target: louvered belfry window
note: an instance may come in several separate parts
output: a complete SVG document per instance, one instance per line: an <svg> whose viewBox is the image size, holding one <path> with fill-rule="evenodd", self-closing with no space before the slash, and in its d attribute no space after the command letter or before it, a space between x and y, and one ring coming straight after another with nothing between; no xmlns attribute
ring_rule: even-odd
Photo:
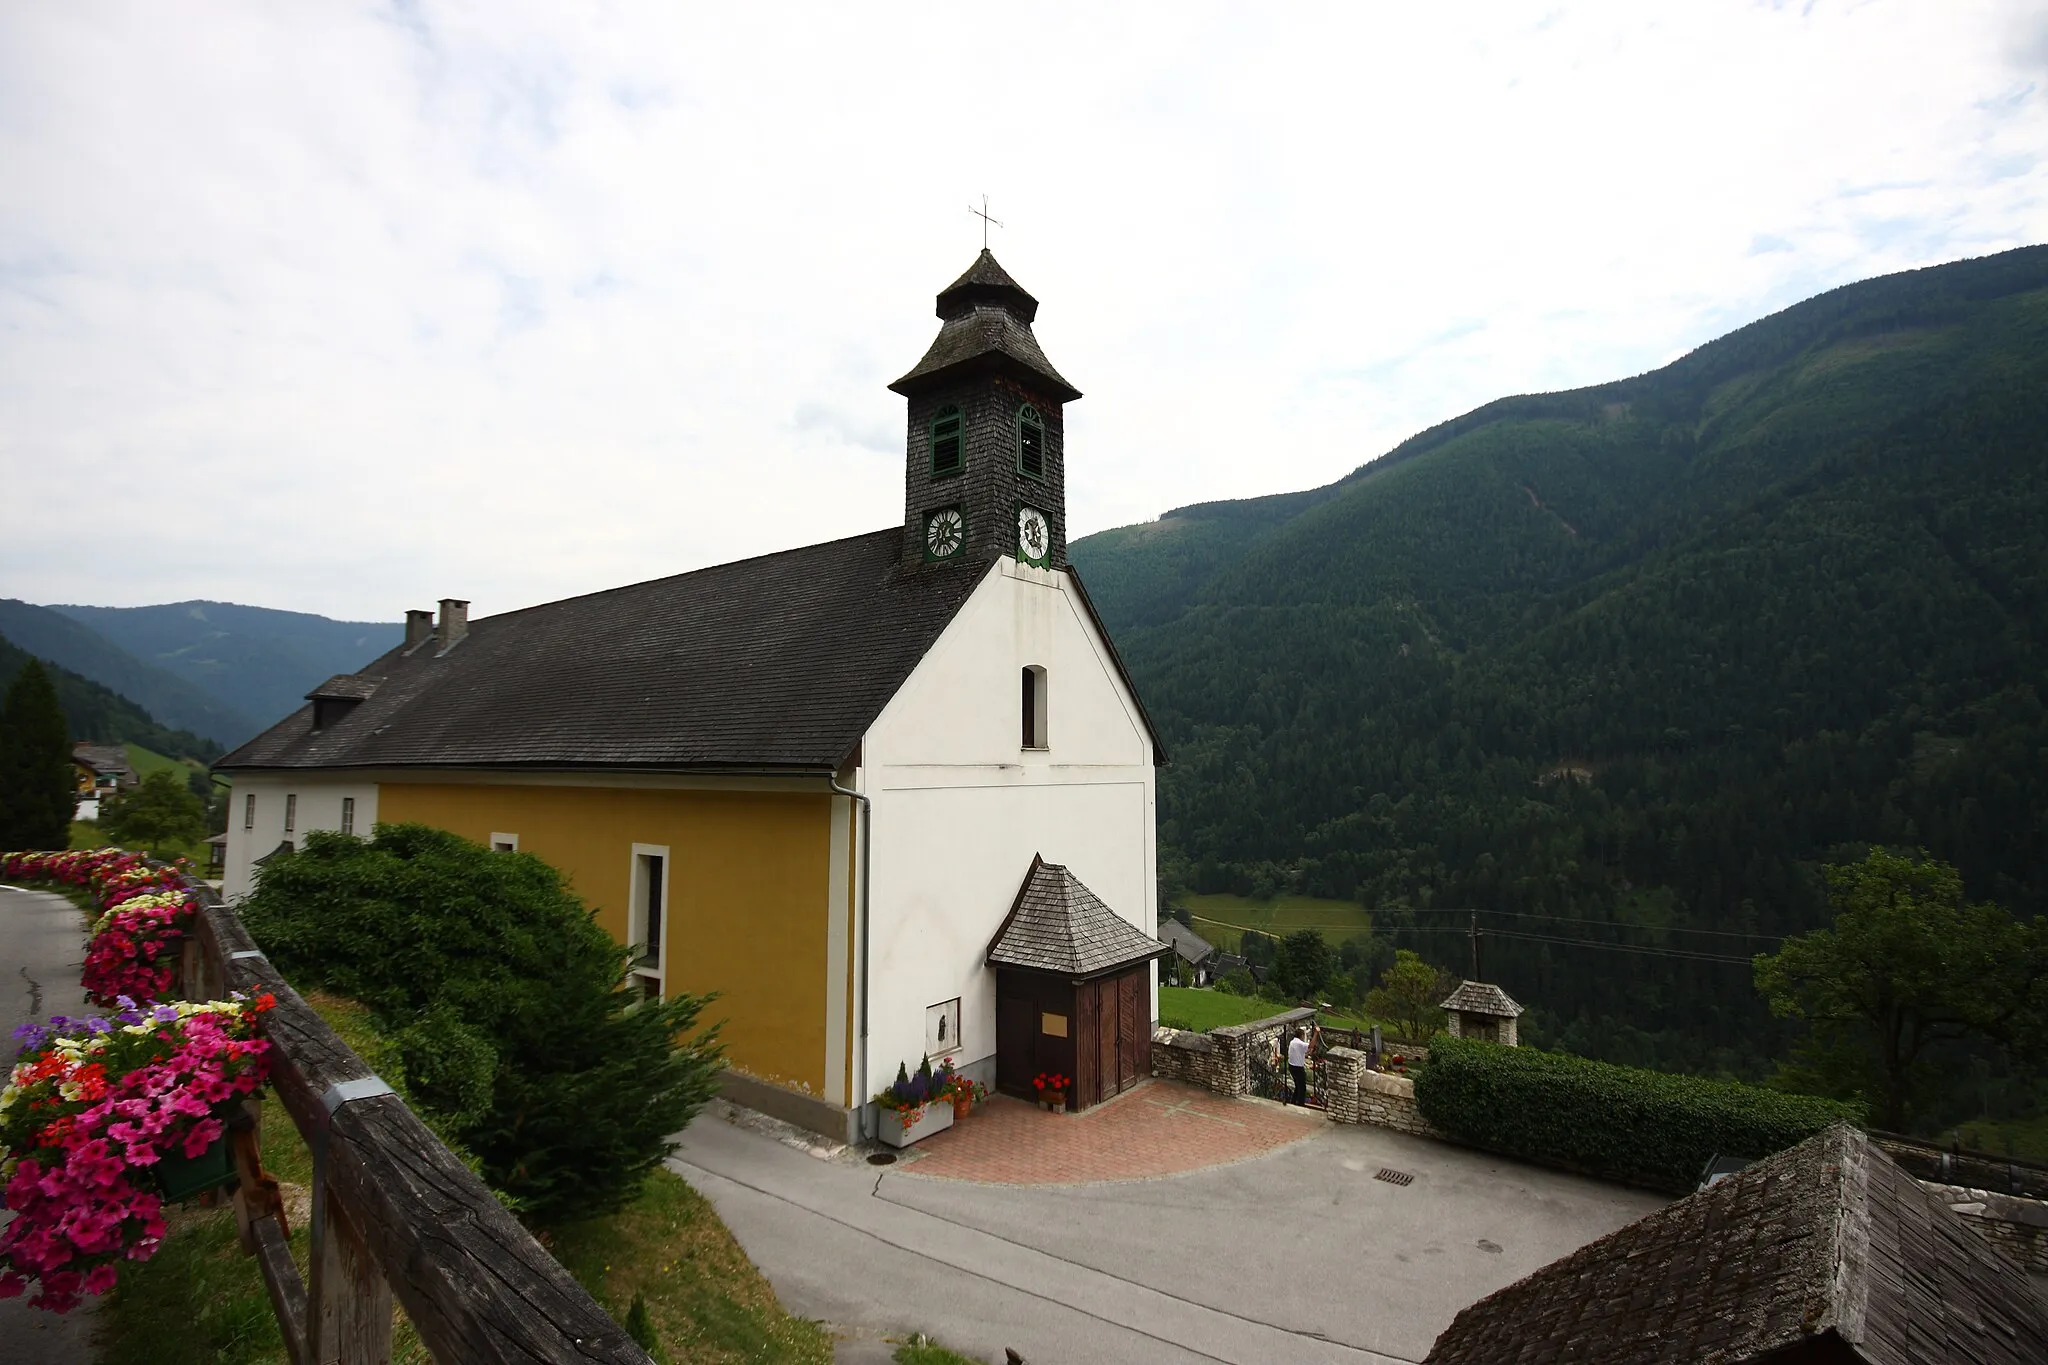
<svg viewBox="0 0 2048 1365"><path fill-rule="evenodd" d="M931 471L934 476L957 474L963 467L963 417L960 408L954 405L946 405L934 416L931 426Z"/></svg>
<svg viewBox="0 0 2048 1365"><path fill-rule="evenodd" d="M1034 407L1026 405L1020 409L1018 417L1018 463L1020 472L1032 478L1044 478L1044 428L1042 420Z"/></svg>

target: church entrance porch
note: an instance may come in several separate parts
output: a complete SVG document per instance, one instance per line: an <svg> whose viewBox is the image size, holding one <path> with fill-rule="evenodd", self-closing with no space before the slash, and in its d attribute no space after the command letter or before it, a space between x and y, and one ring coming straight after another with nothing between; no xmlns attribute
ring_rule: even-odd
<svg viewBox="0 0 2048 1365"><path fill-rule="evenodd" d="M1150 1074L1150 963L1113 975L1077 982L1042 973L1011 969L997 972L996 1090L1025 1100L1036 1099L1035 1078L1046 1073L1069 1077L1068 1107L1084 1109L1129 1090Z"/></svg>
<svg viewBox="0 0 2048 1365"><path fill-rule="evenodd" d="M1035 856L1012 908L992 939L985 963L996 972L996 1090L1020 1098L1035 1098L1037 1077L1057 1074L1068 1079L1068 1108L1084 1109L1127 1091L1150 1074L1152 965L1171 950L1111 910L1065 867Z"/></svg>

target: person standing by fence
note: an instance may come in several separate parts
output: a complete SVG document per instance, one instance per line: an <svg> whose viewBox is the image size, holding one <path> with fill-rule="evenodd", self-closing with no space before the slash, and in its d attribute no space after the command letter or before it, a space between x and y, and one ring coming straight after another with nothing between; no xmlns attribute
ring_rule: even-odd
<svg viewBox="0 0 2048 1365"><path fill-rule="evenodd" d="M1292 1103L1303 1106L1307 1104L1307 1078L1306 1065L1309 1049L1309 1043L1302 1030L1296 1027L1291 1033L1287 1048L1287 1064L1293 1081L1293 1094Z"/></svg>

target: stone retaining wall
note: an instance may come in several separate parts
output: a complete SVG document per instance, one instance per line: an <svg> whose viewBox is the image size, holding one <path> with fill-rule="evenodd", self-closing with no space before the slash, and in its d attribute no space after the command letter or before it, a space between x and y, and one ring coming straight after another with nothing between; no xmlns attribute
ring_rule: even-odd
<svg viewBox="0 0 2048 1365"><path fill-rule="evenodd" d="M1420 1113L1414 1097L1414 1083L1410 1078L1369 1070L1365 1053L1351 1048L1333 1048L1326 1053L1328 1114L1332 1121L1380 1126L1420 1136L1443 1139L1449 1136L1434 1128Z"/></svg>
<svg viewBox="0 0 2048 1365"><path fill-rule="evenodd" d="M1261 1020L1213 1029L1204 1034L1162 1027L1153 1033L1152 1075L1187 1082L1226 1096L1240 1097L1250 1093L1249 1060L1255 1049L1271 1048L1288 1030L1315 1018L1313 1008L1297 1008Z"/></svg>
<svg viewBox="0 0 2048 1365"><path fill-rule="evenodd" d="M2015 1197L1978 1189L1942 1184L1922 1179L1920 1183L1963 1217L1964 1221L2016 1264L2033 1274L2048 1274L2048 1204L2036 1199Z"/></svg>

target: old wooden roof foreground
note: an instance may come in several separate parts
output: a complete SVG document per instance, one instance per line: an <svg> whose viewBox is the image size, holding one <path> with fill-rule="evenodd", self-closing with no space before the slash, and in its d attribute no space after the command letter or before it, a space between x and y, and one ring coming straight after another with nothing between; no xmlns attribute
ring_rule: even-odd
<svg viewBox="0 0 2048 1365"><path fill-rule="evenodd" d="M1870 1365L2035 1365L2048 1358L2048 1306L2036 1297L2025 1275L1857 1130L1841 1124L1587 1246L1465 1309L1435 1342L1427 1365L1522 1365L1568 1361L1599 1365L1733 1365L1766 1359L1858 1361Z"/></svg>
<svg viewBox="0 0 2048 1365"><path fill-rule="evenodd" d="M994 936L986 958L988 965L1048 972L1076 979L1098 976L1162 956L1171 950L1115 913L1066 868L1035 856L1011 911Z"/></svg>

